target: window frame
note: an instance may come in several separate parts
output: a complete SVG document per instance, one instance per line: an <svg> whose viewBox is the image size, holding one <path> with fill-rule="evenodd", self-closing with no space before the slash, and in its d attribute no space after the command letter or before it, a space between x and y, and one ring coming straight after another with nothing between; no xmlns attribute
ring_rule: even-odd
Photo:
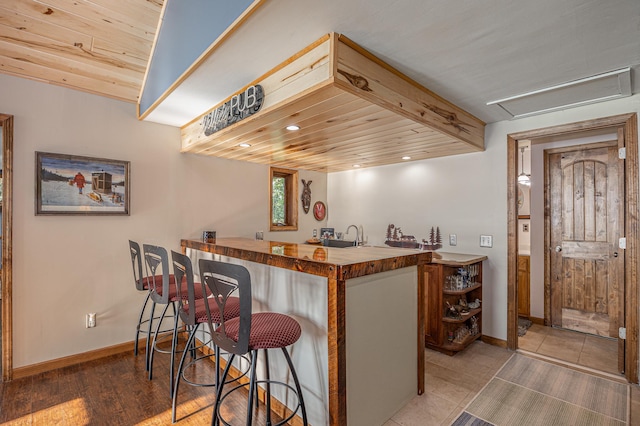
<svg viewBox="0 0 640 426"><path fill-rule="evenodd" d="M298 171L294 170L275 167L270 167L269 192L269 213L270 231L298 231L298 205L297 201L298 187ZM273 221L273 178L285 178L285 220L284 224L278 224Z"/></svg>

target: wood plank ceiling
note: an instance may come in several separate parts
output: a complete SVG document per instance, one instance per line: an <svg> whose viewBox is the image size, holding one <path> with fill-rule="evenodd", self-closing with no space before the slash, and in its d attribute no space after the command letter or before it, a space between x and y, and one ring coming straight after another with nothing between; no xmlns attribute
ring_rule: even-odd
<svg viewBox="0 0 640 426"><path fill-rule="evenodd" d="M161 16L164 0L3 0L0 4L0 72L134 103L138 102ZM215 149L210 145L188 150L202 154L287 167L328 172L348 170L355 164L368 167L401 162L403 156L410 156L414 160L479 151L484 147L462 143L455 137L428 130L410 118L403 117L387 106L379 105L350 94L331 95L332 101L285 107L287 117L306 118L304 130L295 135L282 133L282 117L256 130L248 125L246 137L254 147L240 151L233 140Z"/></svg>
<svg viewBox="0 0 640 426"><path fill-rule="evenodd" d="M410 159L415 160L482 151L484 147L484 123L412 81L343 35L330 33L296 54L254 82L263 88L264 100L260 111L227 127L208 133L204 118L214 114L223 123L236 113L229 99L182 128L182 151L291 168L329 173L350 170L356 167L368 167L392 164ZM294 123L300 129L292 132L284 129Z"/></svg>
<svg viewBox="0 0 640 426"><path fill-rule="evenodd" d="M76 89L128 102L137 102L154 40L162 7L163 0L3 0L0 4L0 72Z"/></svg>

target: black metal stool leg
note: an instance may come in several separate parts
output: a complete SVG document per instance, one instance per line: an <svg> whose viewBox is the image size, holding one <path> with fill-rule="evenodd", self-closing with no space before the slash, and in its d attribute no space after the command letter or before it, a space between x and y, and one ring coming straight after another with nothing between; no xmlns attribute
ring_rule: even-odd
<svg viewBox="0 0 640 426"><path fill-rule="evenodd" d="M176 375L175 383L173 391L172 400L172 423L176 422L177 396L181 379L184 362L188 351L183 351ZM195 326L191 331L187 342L187 346L193 343L197 329L199 327Z"/></svg>
<svg viewBox="0 0 640 426"><path fill-rule="evenodd" d="M271 411L271 403L270 380L270 367L268 355L268 350L264 349L265 374L266 381L265 382L265 388L266 392L265 397L266 406L267 426L272 426Z"/></svg>
<svg viewBox="0 0 640 426"><path fill-rule="evenodd" d="M153 341L150 352L149 357L149 369L148 379L151 380L153 371L153 359L158 336L161 325L169 305L167 304L164 308L160 317L159 318L154 335Z"/></svg>
<svg viewBox="0 0 640 426"><path fill-rule="evenodd" d="M297 375L296 371L294 367L288 352L286 348L282 348L282 350L289 366L296 388L298 395L299 404L301 409L303 424L306 426L308 425L308 422L303 398L302 391Z"/></svg>
<svg viewBox="0 0 640 426"><path fill-rule="evenodd" d="M152 301L151 313L150 314L147 334L146 345L145 362L146 366L144 370L149 371L150 365L150 355L152 336L152 326L154 318L156 303Z"/></svg>
<svg viewBox="0 0 640 426"><path fill-rule="evenodd" d="M141 332L140 328L141 328L143 322L143 318L146 307L150 298L151 293L147 291L147 297L146 295L145 301L140 312L140 313L136 329L136 333L134 351L134 356L137 356L139 351L138 352L139 335Z"/></svg>
<svg viewBox="0 0 640 426"><path fill-rule="evenodd" d="M247 420L246 425L251 426L252 422L253 410L253 404L257 386L256 382L257 378L257 366L258 350L252 351L251 368L250 385L248 402L247 407Z"/></svg>
<svg viewBox="0 0 640 426"><path fill-rule="evenodd" d="M172 398L173 394L175 378L175 355L177 347L178 337L179 316L176 311L175 302L170 302L173 308L174 316L174 324L172 340L172 346L170 354L171 357L170 362L170 398ZM187 347L185 347L184 352L187 352Z"/></svg>
<svg viewBox="0 0 640 426"><path fill-rule="evenodd" d="M235 354L231 354L223 373L222 377L220 378L219 385L216 390L216 399L214 405L212 420L212 426L219 426L220 424L219 412L220 406L220 402L222 398L222 393L224 386L225 381L234 359L236 355Z"/></svg>

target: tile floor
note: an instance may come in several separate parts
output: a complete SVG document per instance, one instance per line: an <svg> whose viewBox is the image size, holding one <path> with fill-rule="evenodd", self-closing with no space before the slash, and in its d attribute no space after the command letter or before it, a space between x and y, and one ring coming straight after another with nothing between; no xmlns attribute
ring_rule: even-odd
<svg viewBox="0 0 640 426"><path fill-rule="evenodd" d="M618 344L617 340L594 336L578 332L542 326L534 323L528 330L526 334L518 339L518 347L523 350L550 357L571 363L623 377L618 371L617 364Z"/></svg>
<svg viewBox="0 0 640 426"><path fill-rule="evenodd" d="M476 341L465 350L452 357L429 349L425 350L426 369L425 391L424 395L414 397L411 401L391 418L383 426L414 426L449 425L457 418L464 408L489 381L513 353L499 347Z"/></svg>
<svg viewBox="0 0 640 426"><path fill-rule="evenodd" d="M448 426L456 419L467 405L500 369L513 353L503 348L476 341L465 350L452 357L429 349L425 350L426 369L425 394L415 397L382 426ZM598 368L599 351L608 349L584 341L580 352L573 357L592 368ZM631 385L630 418L630 425L640 424L640 388L636 385ZM535 329L529 336L531 341L538 339L537 348L544 352L549 345L559 342L555 339L548 339L546 345L541 344L548 337L557 337L556 333L548 333L541 339L537 334L544 333L544 330L537 333ZM568 341L570 345L576 344L570 339L559 339L561 344L553 353L545 352L551 355L566 354L562 349Z"/></svg>

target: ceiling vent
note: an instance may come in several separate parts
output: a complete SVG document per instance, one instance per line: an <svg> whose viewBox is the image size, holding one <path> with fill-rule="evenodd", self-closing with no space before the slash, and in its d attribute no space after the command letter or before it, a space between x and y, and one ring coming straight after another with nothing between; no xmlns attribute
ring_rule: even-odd
<svg viewBox="0 0 640 426"><path fill-rule="evenodd" d="M490 102L486 105L497 105L514 118L521 118L584 105L630 96L631 92L631 67L601 74L522 94Z"/></svg>

